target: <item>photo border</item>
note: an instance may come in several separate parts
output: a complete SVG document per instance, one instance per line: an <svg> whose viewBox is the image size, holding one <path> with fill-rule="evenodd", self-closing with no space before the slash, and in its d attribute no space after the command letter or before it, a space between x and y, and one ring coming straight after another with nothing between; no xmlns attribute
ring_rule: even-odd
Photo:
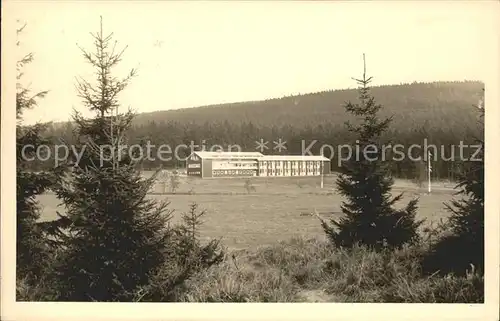
<svg viewBox="0 0 500 321"><path fill-rule="evenodd" d="M500 154L498 150L500 139L500 109L499 82L500 60L500 22L500 7L498 1L470 1L469 5L488 6L488 16L484 20L485 24L495 21L494 28L484 35L484 46L478 49L485 53L489 58L482 61L484 72L486 114L485 119L485 148L487 152L485 156L485 235L486 241L485 254L485 304L399 304L380 303L376 304L310 303L159 303L101 303L15 302L15 233L16 229L15 210L15 139L16 126L14 109L15 77L15 56L12 49L15 45L15 18L12 11L17 1L2 1L2 29L1 84L2 88L1 103L1 209L1 312L3 320L94 320L106 319L129 320L143 319L148 320L302 320L350 319L371 320L403 319L410 320L425 319L498 320L499 284L499 219L500 211L498 191L500 190ZM422 6L427 4L430 10L439 5L449 6L451 2L427 1L420 1ZM272 5L284 7L296 5L297 2L289 2L274 1ZM395 6L401 5L396 1L377 1L380 5ZM419 1L404 1L405 5Z"/></svg>

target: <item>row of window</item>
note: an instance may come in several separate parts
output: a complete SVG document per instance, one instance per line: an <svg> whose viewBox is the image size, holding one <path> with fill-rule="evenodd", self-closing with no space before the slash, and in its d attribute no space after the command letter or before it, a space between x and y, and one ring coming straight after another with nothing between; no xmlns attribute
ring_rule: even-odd
<svg viewBox="0 0 500 321"><path fill-rule="evenodd" d="M248 170L214 170L213 172L213 176L219 176L238 175L248 175L253 176L255 172L256 171Z"/></svg>
<svg viewBox="0 0 500 321"><path fill-rule="evenodd" d="M296 167L294 168L300 167L304 167L313 168L320 167L320 162L308 161L304 162L296 161L287 161L287 162L280 163L282 162L261 162L261 166L266 167L282 167L281 165L286 168L289 167Z"/></svg>
<svg viewBox="0 0 500 321"><path fill-rule="evenodd" d="M230 165L234 165L236 167L256 167L256 164L248 163L243 164L239 163L237 163L231 164L230 162Z"/></svg>
<svg viewBox="0 0 500 321"><path fill-rule="evenodd" d="M215 163L214 165L213 163L213 168L226 168L230 167L249 168L256 168L257 166L257 164L247 164L229 163L224 163L220 164Z"/></svg>
<svg viewBox="0 0 500 321"><path fill-rule="evenodd" d="M299 174L311 174L320 175L320 171L318 170L310 171L312 170L307 171L303 170L299 171L294 169L290 170L272 169L267 171L263 169L260 169L259 173L262 174L268 174L272 175L277 174L275 175L288 174L296 175Z"/></svg>

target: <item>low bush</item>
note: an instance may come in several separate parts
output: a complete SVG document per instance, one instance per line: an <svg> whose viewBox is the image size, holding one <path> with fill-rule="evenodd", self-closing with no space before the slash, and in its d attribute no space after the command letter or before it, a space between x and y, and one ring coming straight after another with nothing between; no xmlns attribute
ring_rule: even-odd
<svg viewBox="0 0 500 321"><path fill-rule="evenodd" d="M427 250L422 244L404 247L396 250L375 251L366 246L356 246L347 250L332 247L328 242L321 240L307 240L300 238L295 238L290 241L252 251L239 251L227 257L221 265L212 267L188 281L184 293L178 300L190 302L297 302L304 301L343 302L371 302L476 303L484 301L484 278L474 271L470 271L466 276L443 275L435 274L430 276L423 273L421 263Z"/></svg>
<svg viewBox="0 0 500 321"><path fill-rule="evenodd" d="M270 246L252 250L224 251L224 255L216 250L220 244L215 242L190 248L189 233L178 234L177 242L165 263L150 279L147 285L140 288L131 295L132 301L139 302L320 302L427 303L484 303L484 277L472 268L463 276L451 274L442 275L438 273L428 275L422 267L423 259L427 257L428 246L424 244L405 246L400 249L375 250L363 245L357 245L349 249L334 248L327 240L296 238ZM33 301L49 301L53 299L50 280L42 280L37 284L27 284L22 278L17 285L18 300Z"/></svg>

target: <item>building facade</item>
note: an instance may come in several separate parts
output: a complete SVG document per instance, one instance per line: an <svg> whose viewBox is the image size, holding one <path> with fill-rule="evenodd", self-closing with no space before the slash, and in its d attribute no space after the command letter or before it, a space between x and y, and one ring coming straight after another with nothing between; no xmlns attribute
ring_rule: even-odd
<svg viewBox="0 0 500 321"><path fill-rule="evenodd" d="M212 152L201 151L194 152L187 158L187 175L205 178L218 177L281 177L304 176L317 176L330 173L330 160L324 156L292 155L264 155L260 153L252 152Z"/></svg>

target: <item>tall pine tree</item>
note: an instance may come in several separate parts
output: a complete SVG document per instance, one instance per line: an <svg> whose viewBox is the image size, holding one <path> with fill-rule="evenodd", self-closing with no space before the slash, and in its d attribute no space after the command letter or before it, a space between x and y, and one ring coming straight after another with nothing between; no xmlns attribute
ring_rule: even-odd
<svg viewBox="0 0 500 321"><path fill-rule="evenodd" d="M122 147L127 146L126 132L130 128L133 115L130 111L120 114L117 110L119 105L117 97L127 86L135 73L134 69L124 78L120 80L111 76L112 70L120 62L123 51L115 52L116 43L111 43L112 35L103 36L101 19L101 30L93 35L96 50L93 54L82 49L84 58L97 72L97 86L80 78L77 88L84 105L96 114L95 118L86 119L76 112L74 117L80 142L80 148L84 148L84 155L79 163L73 163L68 178L61 182L57 194L63 200L66 210L65 214L60 214L58 235L63 251L54 269L59 301L130 301L137 297L137 292L151 287L150 280L157 280L157 276L179 256L176 247L177 231L169 226L168 222L171 216L166 203L158 203L146 196L155 179L155 175L148 179L142 177L137 165L140 155ZM166 287L177 285L187 278L192 270L184 266L182 271L161 284ZM212 252L202 253L213 260Z"/></svg>
<svg viewBox="0 0 500 321"><path fill-rule="evenodd" d="M40 207L36 196L41 194L53 184L53 172L35 172L31 170L32 164L36 159L36 151L39 146L49 143L41 136L46 127L42 124L28 125L23 124L23 112L36 107L38 100L45 97L48 91L43 91L33 94L30 88L21 85L24 67L33 61L34 55L30 53L22 57L17 63L17 78L16 111L17 122L16 131L16 181L17 197L16 202L17 220L16 263L18 280L27 278L28 283L35 282L40 277L49 257L48 252L49 248L42 230L37 222L40 217ZM26 25L17 30L18 35L22 32ZM17 46L21 45L18 40Z"/></svg>
<svg viewBox="0 0 500 321"><path fill-rule="evenodd" d="M372 78L366 78L366 67L364 67L363 79L355 79L359 86L359 103L346 102L345 109L359 120L359 124L346 123L349 130L357 137L356 144L351 145L352 155L349 159L341 164L340 173L336 183L338 191L348 200L341 203L341 208L344 216L339 219L331 218L329 223L322 220L323 229L331 241L338 246L351 247L357 243L379 249L387 246L392 247L397 247L418 239L418 228L422 222L415 219L417 206L417 200L411 200L404 209L398 210L394 208L394 204L402 198L402 194L392 198L391 189L393 184L389 164L384 158L380 137L388 128L392 118L379 119L378 113L382 106L376 103L374 98L370 93L369 84ZM359 145L359 154L355 149Z"/></svg>

